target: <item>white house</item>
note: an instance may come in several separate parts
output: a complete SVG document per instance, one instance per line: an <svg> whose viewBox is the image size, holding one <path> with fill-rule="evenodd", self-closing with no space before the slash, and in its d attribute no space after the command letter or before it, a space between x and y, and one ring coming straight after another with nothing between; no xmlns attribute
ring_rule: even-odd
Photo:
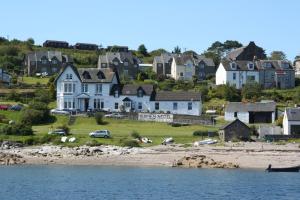
<svg viewBox="0 0 300 200"><path fill-rule="evenodd" d="M295 134L300 135L300 109L299 107L297 108L286 108L284 113L283 122L283 134L286 135L293 135Z"/></svg>
<svg viewBox="0 0 300 200"><path fill-rule="evenodd" d="M181 92L155 91L153 85L146 84L142 85L132 85L134 84L121 85L119 81L118 74L108 69L86 68L78 69L71 65L65 65L56 79L57 97L57 109L65 109L85 111L89 109L94 110L102 110L118 112L120 111L169 113L173 114L194 115L201 115L202 108L201 95L200 93L192 92Z"/></svg>
<svg viewBox="0 0 300 200"><path fill-rule="evenodd" d="M181 55L174 56L172 61L171 68L171 77L175 79L176 80L184 80L191 81L195 72L194 64L192 58L189 56L183 55L179 54Z"/></svg>
<svg viewBox="0 0 300 200"><path fill-rule="evenodd" d="M223 60L220 64L216 72L216 85L223 85L228 84L234 86L238 89L242 88L244 84L245 84L250 81L257 82L258 84L259 80L259 72L257 68L253 62L249 61L233 61Z"/></svg>
<svg viewBox="0 0 300 200"><path fill-rule="evenodd" d="M225 111L225 117L224 117L226 121L233 121L237 118L245 123L274 123L276 115L276 103L273 101L267 101L263 102L250 103L236 102L231 102L226 106Z"/></svg>

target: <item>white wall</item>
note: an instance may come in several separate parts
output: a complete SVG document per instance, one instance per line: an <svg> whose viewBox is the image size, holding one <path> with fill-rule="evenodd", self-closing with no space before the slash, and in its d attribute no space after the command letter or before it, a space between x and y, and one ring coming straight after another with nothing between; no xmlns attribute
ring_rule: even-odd
<svg viewBox="0 0 300 200"><path fill-rule="evenodd" d="M171 66L171 77L175 79L175 80L184 79L182 80L187 80L191 81L193 76L195 73L195 67L192 60L187 60L185 64L186 65L178 65L175 60L175 58L174 57ZM183 77L180 76L181 73L183 73Z"/></svg>
<svg viewBox="0 0 300 200"><path fill-rule="evenodd" d="M221 62L216 72L216 85L225 85L227 82L227 74L225 69L223 65L222 64Z"/></svg>
<svg viewBox="0 0 300 200"><path fill-rule="evenodd" d="M245 123L249 123L249 113L247 112L237 112L237 118L240 120ZM224 117L225 121L234 121L236 118L234 116L234 112L225 112L225 116Z"/></svg>
<svg viewBox="0 0 300 200"><path fill-rule="evenodd" d="M179 114L194 115L198 116L201 115L202 111L202 103L197 101L193 101L192 104L192 110L188 110L188 102L191 102L189 101L160 101L159 104L159 110L155 110L155 101L152 101L150 105L151 105L151 113L152 111L157 112L165 112L165 113L169 111L172 114ZM177 102L177 110L173 110L173 103L176 102ZM158 102L157 100L156 102Z"/></svg>
<svg viewBox="0 0 300 200"><path fill-rule="evenodd" d="M287 115L285 110L283 121L283 134L285 135L289 135L291 134L290 130L291 132L291 125L300 125L300 121L288 121Z"/></svg>

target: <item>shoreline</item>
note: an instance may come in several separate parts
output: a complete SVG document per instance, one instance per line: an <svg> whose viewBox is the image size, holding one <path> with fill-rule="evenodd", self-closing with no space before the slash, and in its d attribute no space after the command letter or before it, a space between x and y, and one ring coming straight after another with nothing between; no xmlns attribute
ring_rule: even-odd
<svg viewBox="0 0 300 200"><path fill-rule="evenodd" d="M192 168L230 168L253 169L266 169L269 164L275 167L288 167L300 165L300 149L299 144L291 144L279 145L267 143L227 143L223 146L212 146L206 145L198 147L182 147L179 145L156 146L139 148L134 148L111 146L105 145L93 147L83 146L73 148L48 145L24 147L18 148L4 149L0 150L2 157L2 162L0 157L0 165L63 165L94 166L119 166L152 167L169 167ZM13 155L12 157L5 160L5 155Z"/></svg>

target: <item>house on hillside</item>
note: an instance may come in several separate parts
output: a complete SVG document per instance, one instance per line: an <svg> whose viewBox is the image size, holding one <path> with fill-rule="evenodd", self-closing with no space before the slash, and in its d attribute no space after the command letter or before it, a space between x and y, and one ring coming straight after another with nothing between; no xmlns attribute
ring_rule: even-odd
<svg viewBox="0 0 300 200"><path fill-rule="evenodd" d="M175 79L176 80L192 81L193 80L194 70L194 63L192 57L188 55L178 54L172 58L171 71L171 77Z"/></svg>
<svg viewBox="0 0 300 200"><path fill-rule="evenodd" d="M227 124L219 129L219 136L221 140L227 142L227 141L238 140L246 141L250 139L251 131L249 127L244 123L238 119L235 119L235 120Z"/></svg>
<svg viewBox="0 0 300 200"><path fill-rule="evenodd" d="M69 56L61 54L63 53L59 51L37 51L35 52L31 52L26 55L24 60L25 70L29 76L35 75L36 73L40 73L47 72L49 76L58 73L64 63L73 62L73 61Z"/></svg>
<svg viewBox="0 0 300 200"><path fill-rule="evenodd" d="M12 76L7 72L1 68L0 69L0 86L2 85L9 86L11 83Z"/></svg>
<svg viewBox="0 0 300 200"><path fill-rule="evenodd" d="M292 66L288 61L280 60L266 60L248 61L244 61L236 60L238 61L222 60L216 72L216 85L221 85L228 84L234 86L238 89L241 89L246 83L251 82L256 82L260 84L264 88L269 88L276 87L282 89L292 88L295 87L295 72Z"/></svg>
<svg viewBox="0 0 300 200"><path fill-rule="evenodd" d="M67 48L69 47L69 43L65 41L48 40L47 40L43 43L43 47L47 47L58 48Z"/></svg>
<svg viewBox="0 0 300 200"><path fill-rule="evenodd" d="M118 72L114 72L109 69L86 68L78 69L71 64L67 64L63 68L55 80L57 92L57 109L65 109L85 111L90 110L102 110L114 112L134 112L165 113L189 115L201 115L202 104L201 99L201 94L194 92L175 92L155 91L152 85L131 85L133 84L122 85L119 79Z"/></svg>
<svg viewBox="0 0 300 200"><path fill-rule="evenodd" d="M111 46L107 46L106 51L109 52L129 52L129 50L128 46L122 46L115 45Z"/></svg>
<svg viewBox="0 0 300 200"><path fill-rule="evenodd" d="M300 76L300 54L296 60L295 58L294 65L295 75L298 76Z"/></svg>
<svg viewBox="0 0 300 200"><path fill-rule="evenodd" d="M141 61L130 52L108 52L104 55L100 55L98 61L98 68L101 69L110 69L115 72L118 72L119 76L123 78L123 77L127 78L132 79L136 78L139 70L139 63L141 63Z"/></svg>
<svg viewBox="0 0 300 200"><path fill-rule="evenodd" d="M252 61L256 59L262 60L267 58L264 50L263 49L263 48L256 46L256 45L252 40L248 45L240 48L234 49L230 52L227 54L226 58L229 60L234 61L241 60L248 61Z"/></svg>
<svg viewBox="0 0 300 200"><path fill-rule="evenodd" d="M283 134L286 135L296 135L300 136L300 109L299 107L297 108L286 108L284 113L283 122Z"/></svg>
<svg viewBox="0 0 300 200"><path fill-rule="evenodd" d="M75 49L84 50L98 50L98 45L96 44L82 43L76 43L74 46Z"/></svg>
<svg viewBox="0 0 300 200"><path fill-rule="evenodd" d="M276 118L276 103L273 101L265 101L261 102L252 103L234 102L229 102L225 109L225 120L228 121L233 121L236 119L238 119L245 123L249 124L256 123L274 123Z"/></svg>
<svg viewBox="0 0 300 200"><path fill-rule="evenodd" d="M166 76L171 76L171 66L174 54L168 53L163 53L159 56L155 56L153 60L153 71L159 76L163 75Z"/></svg>
<svg viewBox="0 0 300 200"><path fill-rule="evenodd" d="M259 72L254 62L250 61L235 61L223 60L220 64L216 72L216 85L223 85L228 84L233 86L237 88L237 89L241 89L246 83L251 82L255 82L259 83Z"/></svg>

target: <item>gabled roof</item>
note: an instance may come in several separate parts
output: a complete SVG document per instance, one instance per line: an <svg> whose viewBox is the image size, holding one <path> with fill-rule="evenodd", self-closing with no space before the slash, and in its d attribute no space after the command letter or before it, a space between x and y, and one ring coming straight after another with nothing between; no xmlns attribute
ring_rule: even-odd
<svg viewBox="0 0 300 200"><path fill-rule="evenodd" d="M256 66L257 64L258 69L269 69L266 67L266 63L270 63L271 64L271 68L277 70L294 70L292 65L289 61L285 60L258 60L260 61L256 61ZM282 65L287 64L288 66L288 68L286 68Z"/></svg>
<svg viewBox="0 0 300 200"><path fill-rule="evenodd" d="M225 111L226 112L275 112L276 108L276 103L273 101L269 101L271 102L261 102L251 103L235 102L231 102L226 106Z"/></svg>
<svg viewBox="0 0 300 200"><path fill-rule="evenodd" d="M130 101L131 103L132 100L130 98L126 97L121 101L124 101L129 102Z"/></svg>
<svg viewBox="0 0 300 200"><path fill-rule="evenodd" d="M183 65L187 63L185 62L191 61L193 64L194 62L193 58L189 55L183 54L178 54L180 55L176 55L172 58L174 58L177 65Z"/></svg>
<svg viewBox="0 0 300 200"><path fill-rule="evenodd" d="M147 84L142 85L126 84L128 85L124 85L121 92L123 96L124 95L137 95L139 89L141 89L143 91L144 95L150 96L154 90L153 85Z"/></svg>
<svg viewBox="0 0 300 200"><path fill-rule="evenodd" d="M299 107L297 108L286 108L286 113L288 121L300 121L300 109Z"/></svg>
<svg viewBox="0 0 300 200"><path fill-rule="evenodd" d="M231 122L224 125L225 126L220 127L220 130L223 130L228 128L237 123L248 128L249 129L250 129L247 125L238 119L235 119L235 120Z"/></svg>
<svg viewBox="0 0 300 200"><path fill-rule="evenodd" d="M116 57L121 63L124 62L126 59L129 63L134 64L140 63L140 61L137 57L133 56L132 52L108 52L104 55L100 55L99 57L99 61L100 59L102 63L113 63L113 61Z"/></svg>
<svg viewBox="0 0 300 200"><path fill-rule="evenodd" d="M236 61L222 60L221 63L227 72L228 71L253 71L258 70L258 69L255 62L249 61ZM248 66L249 62L250 63L254 64L254 69L249 69ZM235 63L236 65L236 69L232 69L231 67L231 63Z"/></svg>
<svg viewBox="0 0 300 200"><path fill-rule="evenodd" d="M64 71L65 71L67 67L71 67L74 72L81 81L81 82L86 83L109 83L113 81L114 76L117 76L118 81L119 81L117 73L112 71L109 69L88 68L80 68L78 69L73 65L69 63L65 64L64 64L61 70L55 80L55 84L59 78ZM85 79L84 75L85 73L89 74L90 79ZM101 73L101 76L98 76L99 73Z"/></svg>
<svg viewBox="0 0 300 200"><path fill-rule="evenodd" d="M213 60L213 59L205 57L206 56L200 55L196 55L194 58L195 63L198 64L201 62L203 62L208 66L214 67L215 65L214 61Z"/></svg>
<svg viewBox="0 0 300 200"><path fill-rule="evenodd" d="M40 60L44 57L48 59L49 60L50 60L55 57L61 62L62 62L62 56L63 58L62 52L58 51L37 51L35 52L31 52L27 54L27 59L29 59L29 61L42 61Z"/></svg>
<svg viewBox="0 0 300 200"><path fill-rule="evenodd" d="M201 93L197 92L179 91L157 91L155 95L153 101L201 101Z"/></svg>
<svg viewBox="0 0 300 200"><path fill-rule="evenodd" d="M159 56L155 56L154 58L154 62L159 63L167 63L172 62L172 57L173 59L174 54L168 53L163 53Z"/></svg>

